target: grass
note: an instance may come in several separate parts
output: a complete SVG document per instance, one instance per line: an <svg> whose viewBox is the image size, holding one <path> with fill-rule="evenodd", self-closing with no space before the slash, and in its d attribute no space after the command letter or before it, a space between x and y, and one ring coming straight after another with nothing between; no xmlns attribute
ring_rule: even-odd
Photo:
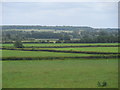
<svg viewBox="0 0 120 90"><path fill-rule="evenodd" d="M32 61L4 61L2 62L3 70L3 88L98 88L97 83L98 81L102 81L101 82L105 80L107 82L108 86L104 88L117 88L118 86L118 63L117 59L102 59L98 60L94 59L90 60L82 59L83 60L78 59L76 60L64 60L66 61L60 60L55 60L51 61L47 60L37 61L38 60Z"/></svg>
<svg viewBox="0 0 120 90"><path fill-rule="evenodd" d="M108 85L104 88L117 88L118 86L118 60L116 59L69 59L61 60L57 59L59 60L45 60L37 61L39 60L27 61L28 60L20 61L2 61L2 68L3 70L2 75L3 83L3 88L99 88L97 85L98 81L101 82L106 81ZM2 56L5 57L66 57L85 56L95 56L95 54L89 54L69 53L52 52L38 51L29 51L11 50L0 50L0 54L2 51ZM50 49L61 50L86 51L105 52L118 52L118 47L84 47L79 48L48 48ZM118 45L118 43L98 43L78 44L71 44L65 43L63 44L23 44L27 47L32 46L69 46L74 45L72 46L85 45ZM13 47L13 44L3 44L3 46ZM49 49L47 48L33 48L36 49ZM32 48L27 48L30 49Z"/></svg>
<svg viewBox="0 0 120 90"><path fill-rule="evenodd" d="M54 43L56 44L52 43L48 43L44 44L45 43L41 44L43 43L39 44L25 44L23 45L27 47L34 46L71 46L72 44L72 46L85 45L118 45L118 43ZM12 47L14 45L12 44L2 44L2 46ZM1 45L0 44L0 46L1 46Z"/></svg>
<svg viewBox="0 0 120 90"><path fill-rule="evenodd" d="M94 56L90 54L80 54L68 53L64 53L52 52L38 51L25 51L11 50L2 50L2 56L5 57L14 57L12 56L18 57L16 56L22 57L26 57L24 56L29 57L27 56L34 57L39 57L37 56L41 57L54 56L52 57L57 56L72 56L70 57L75 56Z"/></svg>
<svg viewBox="0 0 120 90"><path fill-rule="evenodd" d="M102 52L116 52L117 54L118 50L118 47L83 47L85 48L82 47L80 48L53 48L51 49L58 50L66 50L79 51L89 51Z"/></svg>

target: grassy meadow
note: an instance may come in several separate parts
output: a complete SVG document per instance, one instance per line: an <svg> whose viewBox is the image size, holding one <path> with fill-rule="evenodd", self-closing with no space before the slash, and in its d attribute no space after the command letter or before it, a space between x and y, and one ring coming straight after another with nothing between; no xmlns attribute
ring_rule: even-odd
<svg viewBox="0 0 120 90"><path fill-rule="evenodd" d="M118 52L118 47L82 47L78 48L53 48L51 49L58 50L66 50L79 51L89 51L102 52Z"/></svg>
<svg viewBox="0 0 120 90"><path fill-rule="evenodd" d="M2 56L5 57L10 57L14 56L18 57L16 56L21 57L26 57L24 56L28 57L26 56L33 57L39 57L37 56L42 57L54 56L52 57L59 56L90 56L90 54L79 54L65 53L60 53L52 52L38 51L26 51L12 50L3 50L2 52Z"/></svg>
<svg viewBox="0 0 120 90"><path fill-rule="evenodd" d="M118 61L114 59L108 59L110 60L104 59L100 60L96 59L92 60L82 60L79 59L75 60L53 60L55 61L46 60L36 61L38 60L32 61L4 61L3 64L3 88L44 88L101 88L97 86L98 81L103 82L101 81L105 81L107 82L107 86L104 88L117 88L118 86Z"/></svg>
<svg viewBox="0 0 120 90"><path fill-rule="evenodd" d="M2 82L3 88L117 88L118 86L118 59L116 58L83 58L71 58L74 57L79 57L98 56L102 56L105 54L92 54L78 53L64 52L35 51L25 51L21 49L13 50L9 50L9 48L14 48L12 44L3 44L2 46L6 47L6 49L0 50L1 53L2 51L2 57L6 58L7 57L17 57L15 58L22 57L49 57L71 57L68 59L63 59L45 60L44 58L41 60L16 60L18 61L12 60L6 60L8 59L2 61L2 72L3 78ZM78 47L72 48L74 47L54 48L48 48L48 46L52 47L53 46L70 46L99 45L118 45L118 43L86 43L88 44L82 43L78 44L73 43L55 44L49 43L51 44L24 44L25 48L24 49L34 49L43 50L41 49L50 50L60 50L67 51L65 50L72 51L77 51L96 52L107 52L118 53L118 48L117 46L113 47L112 46L108 47ZM108 84L104 87L102 87L98 86L98 82L102 82L104 81ZM28 48L32 46L43 46L47 48L36 48L38 47ZM111 53L106 55L111 56Z"/></svg>
<svg viewBox="0 0 120 90"><path fill-rule="evenodd" d="M118 43L79 43L81 44L77 43L42 43L44 44L34 43L35 44L31 43L29 44L22 44L26 47L35 46L78 46L91 45L118 45ZM4 46L11 47L14 45L12 44L4 44L0 45L0 46Z"/></svg>

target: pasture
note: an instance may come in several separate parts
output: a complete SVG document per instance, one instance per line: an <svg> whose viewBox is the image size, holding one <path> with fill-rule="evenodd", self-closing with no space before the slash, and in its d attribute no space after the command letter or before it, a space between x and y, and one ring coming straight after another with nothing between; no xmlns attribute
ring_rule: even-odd
<svg viewBox="0 0 120 90"><path fill-rule="evenodd" d="M117 88L118 86L118 63L117 59L112 59L106 60L108 59L103 59L97 60L99 59L86 60L82 59L84 60L76 59L78 60L56 60L52 61L48 60L36 61L38 60L32 61L3 61L3 88L44 88L101 88L97 86L98 81L103 82L101 81L105 81L107 82L107 86L104 88Z"/></svg>
<svg viewBox="0 0 120 90"><path fill-rule="evenodd" d="M118 45L118 43L36 43L32 44L31 43L27 44L22 44L26 47L35 46L76 46L89 45ZM13 44L3 44L1 45L0 46L2 46L13 47Z"/></svg>
<svg viewBox="0 0 120 90"><path fill-rule="evenodd" d="M95 54L77 53L69 52L70 51L75 51L96 52L103 52L117 53L117 54L114 55L118 55L118 48L117 46L108 46L111 45L118 45L118 43L79 43L81 44L69 43L60 44L56 43L57 44L49 43L51 44L46 43L48 44L24 44L25 48L14 48L12 44L3 44L2 46L6 47L6 49L0 50L1 53L2 51L2 57L7 59L4 61L5 60L2 61L3 71L3 88L117 88L118 86L118 58L112 58L110 57L109 59L102 56L106 56L103 54ZM109 45L105 47L74 47L74 48L70 46L84 46L86 45L88 46L93 45ZM97 86L98 82L102 82L104 81L108 84L104 87L101 87ZM50 48L53 46L69 46L71 47L55 48ZM7 60L8 56L10 58L18 58L17 61L11 60ZM37 57L47 57L49 58L48 59L42 58L41 60L35 59ZM65 52L47 51L48 50L69 51ZM91 58L92 55L92 57L96 56L100 56L103 58ZM30 57L34 59L29 60L24 58L25 57ZM106 54L107 57L112 56L112 54ZM45 51L33 51L35 50L47 50ZM25 60L19 60L19 57L23 58L24 59ZM60 59L62 57L69 57L68 59L64 58ZM88 58L80 58L78 57L90 57ZM14 50L8 50L11 48L16 49ZM38 48L39 46L42 47L46 47L44 48ZM52 61L49 57L52 57L53 57ZM59 57L58 59L54 58L54 57ZM30 51L25 51L25 50L29 50ZM71 58L74 57L76 58Z"/></svg>
<svg viewBox="0 0 120 90"><path fill-rule="evenodd" d="M65 53L60 53L52 52L38 51L26 51L12 50L2 50L2 56L5 57L12 57L13 56L18 57L16 56L23 57L27 56L25 57L29 56L34 57L39 57L37 56L41 57L45 57L54 56L52 57L59 56L90 56L90 54L79 54Z"/></svg>
<svg viewBox="0 0 120 90"><path fill-rule="evenodd" d="M53 48L51 49L58 50L66 50L79 51L90 51L103 52L118 52L118 47L83 47L79 48Z"/></svg>

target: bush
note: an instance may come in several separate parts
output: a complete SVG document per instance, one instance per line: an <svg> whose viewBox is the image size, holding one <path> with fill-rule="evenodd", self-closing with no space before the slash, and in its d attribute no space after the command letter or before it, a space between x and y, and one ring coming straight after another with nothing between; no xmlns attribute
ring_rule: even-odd
<svg viewBox="0 0 120 90"><path fill-rule="evenodd" d="M97 87L103 87L107 86L107 82L106 81L100 82L98 81L97 85L99 86Z"/></svg>
<svg viewBox="0 0 120 90"><path fill-rule="evenodd" d="M14 43L14 47L17 48L23 48L24 47L21 41L15 41Z"/></svg>

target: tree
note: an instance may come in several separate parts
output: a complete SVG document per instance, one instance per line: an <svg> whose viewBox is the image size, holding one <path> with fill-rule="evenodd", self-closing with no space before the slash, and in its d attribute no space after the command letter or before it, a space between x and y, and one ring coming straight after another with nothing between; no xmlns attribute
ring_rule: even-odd
<svg viewBox="0 0 120 90"><path fill-rule="evenodd" d="M19 48L23 48L24 47L21 41L15 41L14 43L14 47Z"/></svg>
<svg viewBox="0 0 120 90"><path fill-rule="evenodd" d="M64 34L63 40L71 40L72 36L70 35Z"/></svg>

